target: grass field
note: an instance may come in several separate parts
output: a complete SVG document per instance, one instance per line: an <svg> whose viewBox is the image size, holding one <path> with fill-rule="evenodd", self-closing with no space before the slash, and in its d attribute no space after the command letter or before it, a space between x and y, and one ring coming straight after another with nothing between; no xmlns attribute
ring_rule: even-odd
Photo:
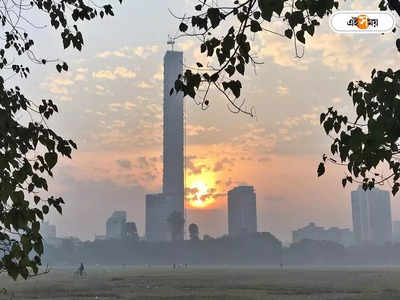
<svg viewBox="0 0 400 300"><path fill-rule="evenodd" d="M213 299L217 300L228 299L247 299L308 300L333 299L337 300L356 299L372 299L389 300L400 299L400 269L394 268L375 268L341 269L335 268L289 269L218 267L190 267L186 269L178 269L173 271L171 267L153 267L149 268L129 267L110 268L100 267L87 269L87 276L80 278L73 275L73 269L52 269L49 273L39 277L32 278L27 281L19 280L15 283L6 276L0 276L0 287L8 290L7 295L0 295L0 299L49 299L63 300L68 299L103 299L181 299Z"/></svg>

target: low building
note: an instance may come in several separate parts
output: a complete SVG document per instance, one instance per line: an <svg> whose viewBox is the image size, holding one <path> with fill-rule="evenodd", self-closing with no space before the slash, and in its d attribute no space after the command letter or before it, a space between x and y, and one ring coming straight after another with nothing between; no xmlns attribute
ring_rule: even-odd
<svg viewBox="0 0 400 300"><path fill-rule="evenodd" d="M333 227L326 229L324 227L318 226L317 227L315 223L311 222L306 226L292 232L293 239L293 243L297 243L305 239L316 240L322 240L335 242L343 245L344 246L350 246L354 244L354 237L353 233L348 229L344 229Z"/></svg>
<svg viewBox="0 0 400 300"><path fill-rule="evenodd" d="M104 235L95 235L95 240L105 240L108 238Z"/></svg>

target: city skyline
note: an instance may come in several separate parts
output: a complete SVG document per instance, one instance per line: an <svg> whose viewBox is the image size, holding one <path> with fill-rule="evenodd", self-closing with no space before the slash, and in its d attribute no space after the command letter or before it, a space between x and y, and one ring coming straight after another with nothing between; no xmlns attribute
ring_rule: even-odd
<svg viewBox="0 0 400 300"><path fill-rule="evenodd" d="M329 226L349 227L351 223L349 193L356 185L341 186L342 168L330 167L322 178L317 179L316 169L323 153L329 151L329 141L319 124L319 114L331 105L346 111L352 111L351 98L345 93L349 81L368 78L373 67L385 69L396 59L393 41L385 36L349 36L333 34L324 20L316 36L306 45L304 59L295 59L292 44L289 40L263 32L255 42L254 52L264 64L246 75L243 93L247 106L255 106L257 119L230 112L221 96L216 93L210 95L210 108L204 111L189 98L187 102L188 122L187 154L190 170L187 180L189 186L197 187L207 199L204 209L226 210L225 194L233 185L252 184L257 189L259 229L269 231L284 240L290 240L292 229L306 225L310 220ZM168 8L175 8L177 14L194 9L189 4L176 1L165 1L145 11L140 3L126 3L123 8L116 8L118 24L105 20L111 42L105 44L99 26L84 25L88 44L79 55L67 52L64 58L62 46L51 45L51 57L60 56L69 62L69 71L61 76L55 74L53 65L45 66L32 81L21 83L22 89L34 99L51 98L58 102L60 113L51 122L60 134L73 139L79 146L71 161L60 161L52 187L54 194L62 195L67 203L61 217L52 213L49 217L62 235L79 235L83 240L103 231L103 223L112 209L126 209L130 218L136 220L142 235L144 228L144 194L162 191L162 56L169 47L166 43L167 36L177 30L177 21L166 13ZM175 49L185 51L185 63L192 65L201 57L198 44L193 40L177 40ZM148 18L154 18L165 25L157 30L143 29L141 24ZM394 218L400 218L400 203L394 200L392 210ZM132 35L121 36L120 26L132 27ZM144 11L133 21L128 11ZM352 10L363 1L353 1L348 4ZM215 224L220 233L224 228L221 224ZM97 215L87 222L88 215ZM364 8L373 5L362 3ZM369 58L375 56L377 63Z"/></svg>

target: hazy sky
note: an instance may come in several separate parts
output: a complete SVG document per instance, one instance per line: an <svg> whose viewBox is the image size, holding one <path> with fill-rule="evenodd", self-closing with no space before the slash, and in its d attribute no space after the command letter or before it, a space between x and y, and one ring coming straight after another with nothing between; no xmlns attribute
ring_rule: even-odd
<svg viewBox="0 0 400 300"><path fill-rule="evenodd" d="M329 151L329 141L319 124L319 114L332 105L344 111L351 111L352 101L345 91L350 80L368 79L372 68L396 68L395 61L398 57L394 35L339 35L332 32L325 21L312 39L308 39L303 59L295 59L293 41L266 33L256 37L253 53L263 64L254 71L250 69L244 80L243 94L249 106L255 106L257 119L229 112L223 99L216 93L212 94L210 108L204 112L190 99L186 98L187 126L188 187L213 195L205 199L207 212L188 212L188 222L195 221L200 224L200 232L218 235L226 231L226 191L238 184L254 185L257 195L258 221L259 231L269 231L284 240L291 240L291 231L312 221L324 226L351 227L350 192L356 185L343 189L340 182L345 170L335 167L328 168L326 175L317 180L316 169L323 151ZM44 29L38 36L38 53L43 53L52 58L61 58L69 62L70 72L58 76L54 66L33 66L30 81L22 83L26 95L34 99L55 98L61 112L51 123L63 135L76 141L80 150L73 154L73 160L64 160L56 169L56 177L51 183L53 192L62 195L66 201L63 217L50 213L49 221L56 224L59 236L74 235L84 239L93 239L94 234L104 234L106 220L114 210L127 210L128 219L137 222L140 233L144 232L144 194L161 191L162 156L162 63L168 34L176 35L179 22L168 13L168 7L180 14L193 12L192 1L126 1L122 6L116 5L115 17L83 26L85 46L82 52L71 51L63 52L61 39ZM192 65L201 57L197 40L179 40L175 48L184 51L185 64ZM349 1L348 7L355 9L374 9L378 6L371 1ZM395 198L392 203L393 219L400 218L400 206ZM13 78L8 84L21 83ZM275 29L282 30L278 24Z"/></svg>

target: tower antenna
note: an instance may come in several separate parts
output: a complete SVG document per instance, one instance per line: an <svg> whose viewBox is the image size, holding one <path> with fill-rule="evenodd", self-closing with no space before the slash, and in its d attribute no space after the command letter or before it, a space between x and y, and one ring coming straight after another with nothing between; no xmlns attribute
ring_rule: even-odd
<svg viewBox="0 0 400 300"><path fill-rule="evenodd" d="M174 46L175 42L174 38L172 38L169 34L168 37L167 45L171 45L171 50L174 51Z"/></svg>

